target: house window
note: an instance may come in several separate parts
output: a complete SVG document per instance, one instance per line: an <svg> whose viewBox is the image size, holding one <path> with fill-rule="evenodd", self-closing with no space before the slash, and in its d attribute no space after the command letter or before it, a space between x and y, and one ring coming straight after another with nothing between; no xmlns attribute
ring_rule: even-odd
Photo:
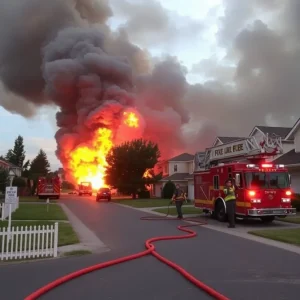
<svg viewBox="0 0 300 300"><path fill-rule="evenodd" d="M177 172L177 164L175 164L174 167L174 172Z"/></svg>
<svg viewBox="0 0 300 300"><path fill-rule="evenodd" d="M213 178L213 184L214 190L219 190L219 176L217 175L216 174Z"/></svg>

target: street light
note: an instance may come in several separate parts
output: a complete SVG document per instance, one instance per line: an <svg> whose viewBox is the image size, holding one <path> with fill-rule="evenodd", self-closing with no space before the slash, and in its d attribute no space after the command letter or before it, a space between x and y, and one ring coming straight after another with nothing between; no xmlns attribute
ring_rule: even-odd
<svg viewBox="0 0 300 300"><path fill-rule="evenodd" d="M10 186L12 186L13 180L16 175L15 174L12 170L10 170L8 176L8 177L10 181Z"/></svg>

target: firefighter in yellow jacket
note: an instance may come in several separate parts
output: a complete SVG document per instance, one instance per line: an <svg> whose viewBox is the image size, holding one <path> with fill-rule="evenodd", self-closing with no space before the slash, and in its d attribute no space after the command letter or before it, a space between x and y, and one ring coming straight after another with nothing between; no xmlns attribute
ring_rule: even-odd
<svg viewBox="0 0 300 300"><path fill-rule="evenodd" d="M184 200L186 203L186 195L183 190L182 190L178 184L177 183L175 191L172 198L172 202L175 202L176 206L177 214L178 214L177 218L180 219L184 218L183 217L182 211L182 207Z"/></svg>
<svg viewBox="0 0 300 300"><path fill-rule="evenodd" d="M235 219L236 201L235 188L233 184L231 179L228 179L225 183L225 187L224 189L226 208L229 223L228 228L235 228Z"/></svg>

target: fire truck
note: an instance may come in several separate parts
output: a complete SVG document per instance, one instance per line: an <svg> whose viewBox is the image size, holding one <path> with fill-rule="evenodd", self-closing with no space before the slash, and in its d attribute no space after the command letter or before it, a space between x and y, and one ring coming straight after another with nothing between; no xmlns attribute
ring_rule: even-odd
<svg viewBox="0 0 300 300"><path fill-rule="evenodd" d="M204 212L210 214L219 221L224 222L227 218L224 192L223 192L225 181L231 178L236 189L236 217L245 218L259 218L264 222L271 222L277 217L284 217L296 214L296 209L292 208L291 203L291 199L292 193L290 185L291 181L290 175L284 165L276 165L272 163L272 158L277 155L283 153L281 138L267 134L259 144L255 137L240 139L233 142L224 144L206 149L205 153L201 152L196 153L194 164L194 177L195 207L201 208Z"/></svg>
<svg viewBox="0 0 300 300"><path fill-rule="evenodd" d="M92 196L93 191L91 182L82 182L79 184L78 191L79 196L86 194Z"/></svg>
<svg viewBox="0 0 300 300"><path fill-rule="evenodd" d="M59 176L55 176L53 177L39 177L37 187L37 195L39 199L46 198L54 198L59 199L60 197L61 183Z"/></svg>

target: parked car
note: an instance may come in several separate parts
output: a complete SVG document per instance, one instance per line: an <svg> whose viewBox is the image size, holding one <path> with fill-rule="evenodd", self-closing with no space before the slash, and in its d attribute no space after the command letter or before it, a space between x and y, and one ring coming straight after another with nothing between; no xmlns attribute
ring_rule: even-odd
<svg viewBox="0 0 300 300"><path fill-rule="evenodd" d="M96 197L96 201L99 202L99 200L105 199L109 201L111 201L111 192L109 188L100 188L97 193Z"/></svg>

